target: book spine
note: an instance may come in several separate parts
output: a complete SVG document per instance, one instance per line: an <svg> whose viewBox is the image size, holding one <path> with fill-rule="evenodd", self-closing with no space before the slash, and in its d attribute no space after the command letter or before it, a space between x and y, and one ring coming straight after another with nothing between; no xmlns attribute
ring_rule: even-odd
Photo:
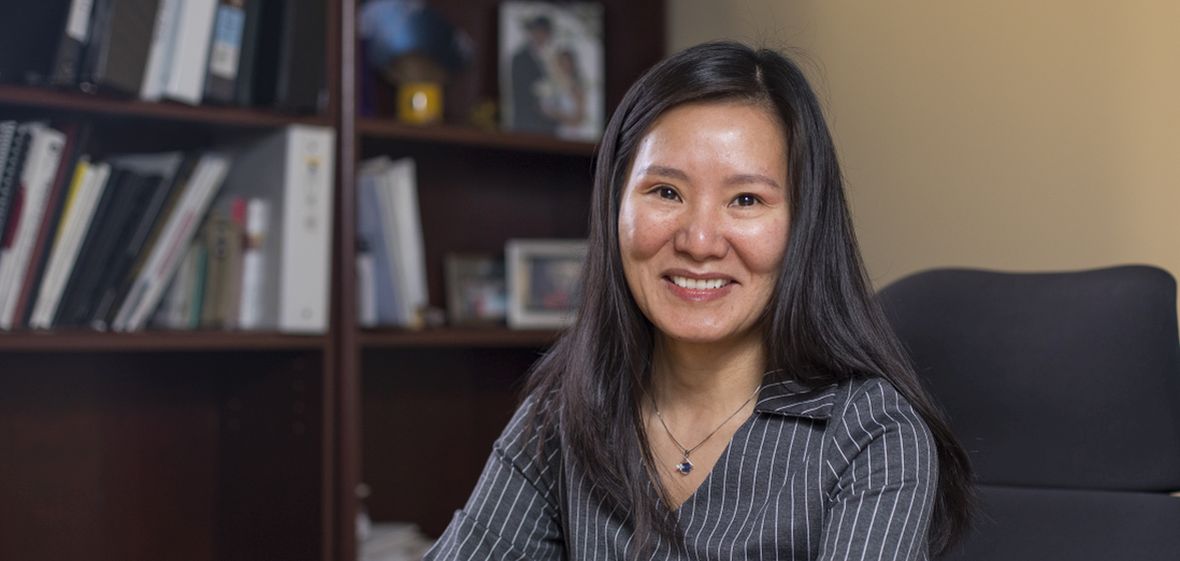
<svg viewBox="0 0 1180 561"><path fill-rule="evenodd" d="M245 0L245 19L242 37L237 80L235 84L234 101L237 105L250 106L253 101L253 89L258 49L261 11L264 0Z"/></svg>
<svg viewBox="0 0 1180 561"><path fill-rule="evenodd" d="M246 20L246 12L243 0L221 0L217 8L205 82L205 99L217 103L229 104L234 101L237 80L239 76L243 42Z"/></svg>
<svg viewBox="0 0 1180 561"><path fill-rule="evenodd" d="M231 199L229 210L226 268L222 297L220 304L220 314L223 319L223 329L238 329L242 286L242 273L244 248L246 232L247 210L248 200L240 196L236 196Z"/></svg>
<svg viewBox="0 0 1180 561"><path fill-rule="evenodd" d="M30 136L30 124L22 124L17 127L8 156L3 163L3 170L0 174L0 248L4 245L10 228L9 219L13 213L14 203L20 191L20 181L19 177L27 155Z"/></svg>
<svg viewBox="0 0 1180 561"><path fill-rule="evenodd" d="M171 63L171 69L164 93L165 97L178 101L194 105L199 104L204 90L205 70L217 0L185 0L183 3L177 30L176 44Z"/></svg>
<svg viewBox="0 0 1180 561"><path fill-rule="evenodd" d="M219 329L223 327L224 319L221 315L221 303L223 296L227 265L229 228L228 219L220 210L215 208L210 213L209 217L199 231L198 237L207 255L207 266L204 276L204 297L201 309L200 328L205 329Z"/></svg>
<svg viewBox="0 0 1180 561"><path fill-rule="evenodd" d="M77 81L79 68L85 47L89 41L91 16L93 12L94 0L72 0L67 19L56 54L53 66L49 74L49 83L60 86L73 86Z"/></svg>
<svg viewBox="0 0 1180 561"><path fill-rule="evenodd" d="M153 39L153 34L160 0L117 0L112 5L102 35L101 47L83 89L111 92L132 96L137 95L142 87Z"/></svg>
<svg viewBox="0 0 1180 561"><path fill-rule="evenodd" d="M30 155L22 175L24 203L10 250L0 265L0 330L13 328L15 310L20 291L28 271L28 266L38 228L40 227L49 202L49 196L61 159L66 139L64 134L47 127L38 127L33 130Z"/></svg>
<svg viewBox="0 0 1180 561"><path fill-rule="evenodd" d="M325 40L322 22L325 18L326 3L319 0L289 0L282 30L283 37L279 62L279 68L275 96L275 106L279 109L296 112L315 113L322 104L324 89L324 64Z"/></svg>
<svg viewBox="0 0 1180 561"><path fill-rule="evenodd" d="M428 296L423 238L417 193L416 170L414 160L408 158L396 161L392 170L394 225L396 232L397 251L402 261L401 271L404 277L407 311L409 315L410 327L419 328L423 323L422 313L428 305Z"/></svg>
<svg viewBox="0 0 1180 561"><path fill-rule="evenodd" d="M266 276L264 254L270 227L270 203L262 198L250 198L247 207L246 229L242 259L241 296L239 304L238 328L245 330L257 329L261 326L263 319L262 302Z"/></svg>
<svg viewBox="0 0 1180 561"><path fill-rule="evenodd" d="M58 278L61 274L67 246L71 243L72 231L76 229L81 219L81 212L86 186L92 175L91 167L87 157L83 156L76 164L68 193L65 198L61 218L57 224L51 250L42 279L39 284L27 325L31 328L49 327L47 323L41 324L48 301L60 294L60 282Z"/></svg>
<svg viewBox="0 0 1180 561"><path fill-rule="evenodd" d="M165 85L170 75L172 56L175 47L176 27L179 21L180 5L181 0L161 0L154 25L150 48L142 82L139 92L140 99L151 101L157 101L161 99Z"/></svg>
<svg viewBox="0 0 1180 561"><path fill-rule="evenodd" d="M279 329L284 332L305 333L323 333L328 327L328 287L331 262L330 244L332 228L334 133L332 129L297 125L290 127L286 142L286 162L282 224L281 285L279 305Z"/></svg>

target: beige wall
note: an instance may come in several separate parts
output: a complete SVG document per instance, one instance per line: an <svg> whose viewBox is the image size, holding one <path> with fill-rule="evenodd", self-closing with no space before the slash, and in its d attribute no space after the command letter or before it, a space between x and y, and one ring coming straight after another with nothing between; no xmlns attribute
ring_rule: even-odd
<svg viewBox="0 0 1180 561"><path fill-rule="evenodd" d="M813 81L823 99L840 153L864 255L872 277L879 286L910 272L934 266L970 266L1015 270L1074 269L1132 262L1154 263L1180 276L1180 20L1180 2L1165 0L1115 2L1064 0L1005 0L985 2L822 0L748 1L669 0L669 49L674 50L709 38L728 37L802 50Z"/></svg>

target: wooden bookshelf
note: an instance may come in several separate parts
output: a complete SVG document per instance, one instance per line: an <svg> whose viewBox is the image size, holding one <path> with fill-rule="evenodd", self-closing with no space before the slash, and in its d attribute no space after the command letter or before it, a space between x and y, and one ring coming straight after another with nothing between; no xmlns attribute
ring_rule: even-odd
<svg viewBox="0 0 1180 561"><path fill-rule="evenodd" d="M388 118L365 118L358 120L357 129L362 136L372 139L386 139L400 141L434 143L487 148L510 151L571 155L588 157L594 154L595 145L591 143L564 140L541 135L505 132L450 125L437 125L419 126L403 124Z"/></svg>
<svg viewBox="0 0 1180 561"><path fill-rule="evenodd" d="M552 330L514 330L501 327L473 328L448 328L413 331L402 330L364 331L360 338L360 344L366 349L430 348L510 348L533 349L547 347L557 339L559 332Z"/></svg>
<svg viewBox="0 0 1180 561"><path fill-rule="evenodd" d="M14 332L0 335L0 352L53 352L57 353L100 352L117 353L202 350L215 351L323 351L328 341L327 336L297 336L267 333L212 331L164 331L137 333L103 333L91 331L78 330L74 331L52 331Z"/></svg>
<svg viewBox="0 0 1180 561"><path fill-rule="evenodd" d="M271 128L291 124L304 124L324 126L333 126L333 120L328 115L296 115L256 109L199 105L193 106L170 102L149 102L132 99L121 99L72 91L26 86L0 84L0 105L49 112L60 118L78 118L113 117L185 123L195 123L225 127L256 128Z"/></svg>
<svg viewBox="0 0 1180 561"><path fill-rule="evenodd" d="M340 541L337 406L339 317L335 316L327 332L309 337L266 332L200 331L107 333L78 329L0 332L0 447L6 456L0 486L0 559L180 559L198 561L265 559L320 561L336 560ZM317 114L298 114L258 108L154 102L55 88L0 84L0 119L89 125L90 141L86 151L97 159L116 153L201 149L253 138L297 123L342 129L340 106L341 13L352 0L324 0L325 72L326 105ZM0 13L9 22L45 5L9 3Z"/></svg>

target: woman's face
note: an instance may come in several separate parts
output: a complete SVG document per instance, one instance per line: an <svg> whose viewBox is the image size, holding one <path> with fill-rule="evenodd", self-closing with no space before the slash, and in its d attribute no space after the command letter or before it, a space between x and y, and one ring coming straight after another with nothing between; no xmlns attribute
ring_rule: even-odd
<svg viewBox="0 0 1180 561"><path fill-rule="evenodd" d="M639 308L664 336L677 341L701 343L735 341L752 333L770 300L787 246L789 215L787 195L787 139L776 117L762 106L740 103L698 103L679 106L662 115L639 145L623 189L619 218L619 242L626 280Z"/></svg>

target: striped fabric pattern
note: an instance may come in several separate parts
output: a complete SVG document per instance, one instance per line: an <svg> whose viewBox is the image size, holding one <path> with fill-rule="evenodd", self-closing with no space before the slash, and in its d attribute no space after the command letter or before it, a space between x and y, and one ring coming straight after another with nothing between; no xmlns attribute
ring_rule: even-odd
<svg viewBox="0 0 1180 561"><path fill-rule="evenodd" d="M659 543L642 559L661 560L895 561L928 559L927 533L937 482L937 459L934 441L922 419L889 383L879 379L860 379L813 391L788 381L764 386L753 415L738 429L712 471L697 490L676 512L683 532L682 544ZM434 560L636 560L639 541L630 529L627 513L606 507L596 493L593 481L564 459L559 446L548 446L546 458L536 458L537 441L524 438L524 421L533 402L526 399L496 444L473 494L425 559Z"/></svg>

